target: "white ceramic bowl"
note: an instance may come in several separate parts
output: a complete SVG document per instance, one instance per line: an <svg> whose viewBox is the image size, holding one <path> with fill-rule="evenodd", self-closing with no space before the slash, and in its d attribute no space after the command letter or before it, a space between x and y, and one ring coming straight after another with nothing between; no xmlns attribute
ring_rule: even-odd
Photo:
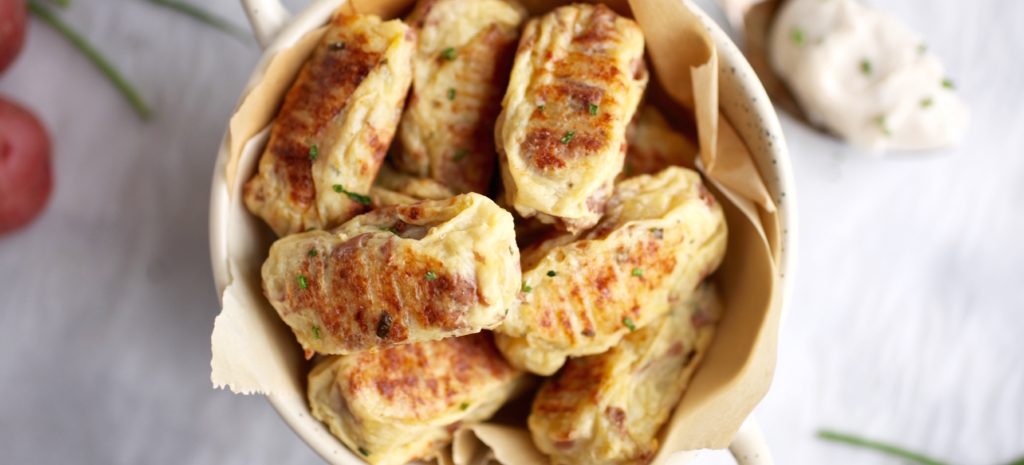
<svg viewBox="0 0 1024 465"><path fill-rule="evenodd" d="M782 280L782 301L788 301L795 230L794 190L787 149L777 117L763 87L740 51L720 28L697 7L691 4L705 23L717 48L719 59L719 105L748 147L770 194L777 204L781 228L782 251L778 266ZM249 86L259 81L268 58L281 49L290 46L306 33L326 23L330 15L345 0L316 0L292 16L278 0L241 0L265 54L250 79ZM310 417L308 407L302 397L269 395L269 401L295 432L327 461L337 465L357 465L365 463L345 448L317 421ZM228 157L228 141L226 136L219 152L212 183L210 220L211 252L214 278L219 292L223 292L229 281L227 231L231 216L227 185L223 176ZM730 445L730 451L740 465L770 465L772 461L762 434L754 422L748 418ZM690 460L697 452L673 455L672 463L681 464Z"/></svg>

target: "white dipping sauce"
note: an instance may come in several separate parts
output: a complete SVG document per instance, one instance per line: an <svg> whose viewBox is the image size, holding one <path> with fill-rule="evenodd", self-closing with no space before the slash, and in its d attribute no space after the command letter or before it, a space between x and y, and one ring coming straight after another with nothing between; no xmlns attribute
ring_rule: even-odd
<svg viewBox="0 0 1024 465"><path fill-rule="evenodd" d="M854 144L873 151L930 149L952 145L961 139L966 128L969 113L964 103L955 92L937 57L928 51L922 39L895 19L852 0L785 0L775 20L769 39L771 65L777 74L784 80L811 121L831 131Z"/></svg>

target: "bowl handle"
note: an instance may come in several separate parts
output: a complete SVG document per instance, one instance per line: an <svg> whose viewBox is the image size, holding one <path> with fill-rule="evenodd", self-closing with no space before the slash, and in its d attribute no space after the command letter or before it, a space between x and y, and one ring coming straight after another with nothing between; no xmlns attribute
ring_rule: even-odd
<svg viewBox="0 0 1024 465"><path fill-rule="evenodd" d="M280 30L288 21L290 14L280 0L241 0L242 6L246 13L254 33L259 44L264 49L268 46Z"/></svg>
<svg viewBox="0 0 1024 465"><path fill-rule="evenodd" d="M774 465L763 433L752 415L746 419L737 433L728 449L735 459L738 465Z"/></svg>

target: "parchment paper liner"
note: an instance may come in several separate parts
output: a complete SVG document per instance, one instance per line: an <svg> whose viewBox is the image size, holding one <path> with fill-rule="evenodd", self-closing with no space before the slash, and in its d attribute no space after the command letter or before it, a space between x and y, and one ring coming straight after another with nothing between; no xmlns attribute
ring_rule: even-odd
<svg viewBox="0 0 1024 465"><path fill-rule="evenodd" d="M654 461L659 463L676 451L726 447L744 419L767 391L774 369L781 294L777 270L780 257L780 224L776 209L748 149L729 122L718 112L718 56L705 25L688 0L623 0L606 2L619 13L634 17L643 28L654 78L661 91L649 93L659 107L670 109L669 117L685 131L694 121L701 151L699 163L724 207L730 230L727 256L715 279L723 295L724 313L713 342L670 421L660 432L661 448ZM305 405L305 379L308 366L293 335L261 294L259 271L273 237L269 230L245 210L240 195L242 183L252 175L279 102L324 30L316 29L261 62L263 76L252 80L230 121L224 145L229 154L223 174L228 188L229 216L226 233L227 263L213 265L224 266L230 276L222 294L222 311L216 319L212 337L211 380L216 387L227 387L236 393L264 393L275 399L277 405ZM541 463L547 461L533 446L524 424L516 427L484 423L459 430L449 455L437 458L441 463L472 464L493 460L513 465ZM351 1L341 7L388 18L408 10L413 0ZM282 413L294 427L301 423L318 434L329 434L305 410L294 414ZM568 2L529 0L524 2L534 15ZM340 443L335 454L347 455Z"/></svg>

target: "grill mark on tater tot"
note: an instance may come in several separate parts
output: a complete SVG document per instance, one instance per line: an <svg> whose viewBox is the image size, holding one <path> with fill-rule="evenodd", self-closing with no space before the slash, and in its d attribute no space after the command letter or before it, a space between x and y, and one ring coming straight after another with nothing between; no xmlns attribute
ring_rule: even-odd
<svg viewBox="0 0 1024 465"><path fill-rule="evenodd" d="M304 208L311 206L316 196L312 175L312 163L309 154L308 140L317 137L344 110L352 93L381 59L381 53L367 52L358 45L367 43L365 35L357 35L350 39L355 42L341 50L330 50L328 44L321 44L318 49L302 68L294 86L288 91L272 131L268 149L275 157L275 168L284 175L291 187L289 194L292 201Z"/></svg>
<svg viewBox="0 0 1024 465"><path fill-rule="evenodd" d="M410 326L450 330L464 327L463 317L471 306L477 303L480 297L474 280L444 272L445 268L441 262L421 256L399 255L395 245L399 238L394 236L383 242L373 240L374 234L365 233L339 244L326 254L308 258L302 270L305 284L297 282L288 286L287 309L309 309L318 314L327 333L341 338L348 349L357 349L375 346L381 343L400 343L408 338ZM378 332L384 313L390 321L388 330L382 335ZM375 264L383 264L382 269L374 268Z"/></svg>
<svg viewBox="0 0 1024 465"><path fill-rule="evenodd" d="M357 359L353 369L345 379L350 397L360 395L360 391L371 390L392 404L406 404L412 418L420 418L432 415L439 406L452 404L457 396L475 382L485 379L511 378L518 373L501 356L494 345L491 333L478 333L472 335L431 342L426 342L390 347L377 352L366 352L350 355ZM432 373L431 368L440 362L448 368L447 373L425 378L419 375L425 373Z"/></svg>

